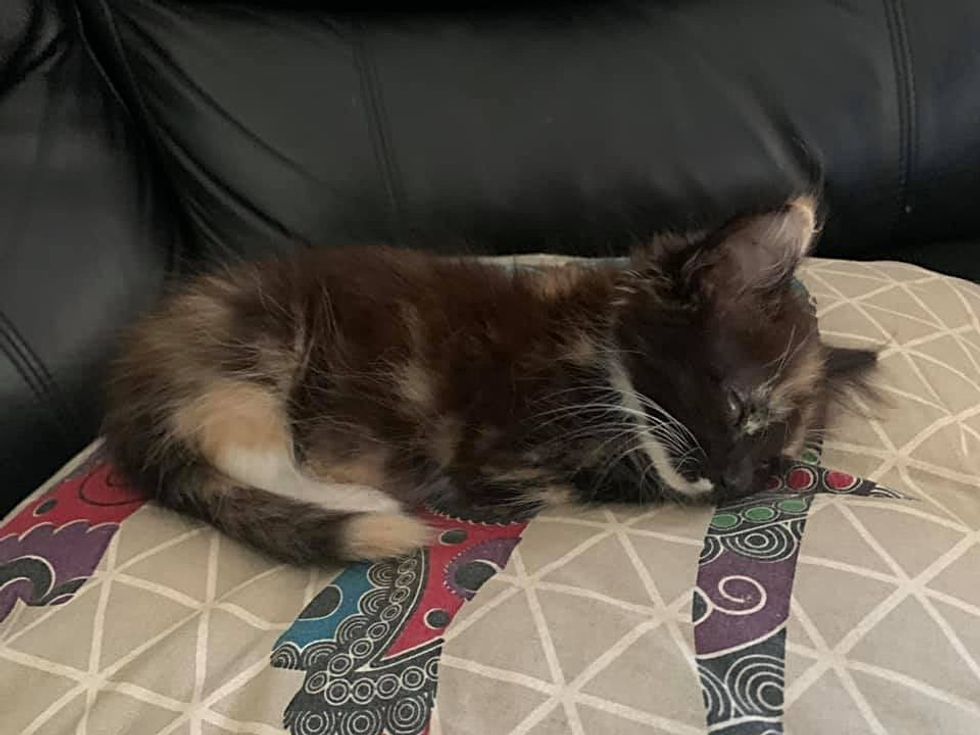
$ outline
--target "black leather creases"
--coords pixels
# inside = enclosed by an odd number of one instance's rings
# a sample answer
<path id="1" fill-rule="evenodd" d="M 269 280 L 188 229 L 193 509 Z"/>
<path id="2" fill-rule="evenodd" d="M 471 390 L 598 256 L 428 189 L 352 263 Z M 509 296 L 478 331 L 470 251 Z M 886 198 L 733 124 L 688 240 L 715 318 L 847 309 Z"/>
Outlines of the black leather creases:
<path id="1" fill-rule="evenodd" d="M 0 514 L 31 490 L 95 435 L 101 416 L 101 384 L 117 333 L 157 296 L 176 242 L 165 191 L 161 191 L 130 119 L 83 48 L 68 2 L 15 3 L 0 3 L 0 49 L 31 48 L 2 57 L 13 65 L 0 67 L 0 78 L 10 81 L 0 94 Z M 23 13 L 26 6 L 44 18 L 36 22 Z"/>
<path id="2" fill-rule="evenodd" d="M 896 211 L 891 233 L 893 237 L 898 235 L 902 219 L 909 211 L 910 182 L 913 178 L 916 155 L 917 130 L 916 125 L 916 99 L 913 67 L 905 18 L 903 0 L 884 0 L 892 50 L 896 91 L 896 103 L 899 134 L 897 161 Z"/>
<path id="3" fill-rule="evenodd" d="M 105 26 L 106 69 L 139 105 L 140 120 L 187 219 L 188 235 L 205 258 L 279 251 L 305 243 L 321 245 L 383 241 L 459 252 L 558 251 L 582 254 L 621 251 L 657 230 L 711 223 L 746 208 L 775 202 L 813 184 L 815 166 L 825 187 L 829 213 L 821 253 L 880 258 L 935 227 L 947 239 L 980 230 L 980 213 L 965 200 L 975 177 L 964 171 L 928 208 L 917 206 L 934 177 L 933 127 L 920 122 L 953 87 L 971 106 L 979 95 L 964 79 L 944 79 L 945 86 L 920 83 L 950 64 L 920 50 L 970 55 L 970 29 L 980 28 L 980 9 L 966 0 L 949 0 L 938 14 L 926 0 L 893 0 L 845 5 L 829 0 L 733 4 L 716 1 L 680 4 L 647 0 L 437 8 L 424 5 L 397 12 L 369 2 L 355 9 L 312 3 L 180 3 L 167 0 L 76 0 L 91 26 Z M 980 143 L 953 110 L 944 114 L 959 130 L 944 148 L 965 162 L 980 159 Z"/>
<path id="4" fill-rule="evenodd" d="M 7 316 L 0 310 L 0 350 L 17 372 L 33 395 L 35 401 L 45 407 L 53 418 L 66 445 L 77 439 L 81 428 L 77 419 L 49 371 Z"/>
<path id="5" fill-rule="evenodd" d="M 384 96 L 375 62 L 369 45 L 370 41 L 362 23 L 354 26 L 351 41 L 355 67 L 360 81 L 361 95 L 374 156 L 379 176 L 383 182 L 389 206 L 391 223 L 389 239 L 395 244 L 406 244 L 408 240 L 405 216 L 405 199 L 404 188 L 390 131 L 390 124 L 385 105 Z"/>

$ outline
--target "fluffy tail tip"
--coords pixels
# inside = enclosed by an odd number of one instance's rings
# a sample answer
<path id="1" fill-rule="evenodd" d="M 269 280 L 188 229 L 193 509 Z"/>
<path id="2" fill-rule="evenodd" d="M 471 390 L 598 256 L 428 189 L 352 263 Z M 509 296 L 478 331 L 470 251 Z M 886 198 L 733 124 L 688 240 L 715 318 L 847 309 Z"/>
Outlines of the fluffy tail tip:
<path id="1" fill-rule="evenodd" d="M 351 518 L 345 526 L 341 543 L 341 552 L 344 557 L 351 560 L 376 560 L 400 556 L 428 544 L 432 536 L 432 531 L 422 520 L 403 513 L 364 513 Z"/>

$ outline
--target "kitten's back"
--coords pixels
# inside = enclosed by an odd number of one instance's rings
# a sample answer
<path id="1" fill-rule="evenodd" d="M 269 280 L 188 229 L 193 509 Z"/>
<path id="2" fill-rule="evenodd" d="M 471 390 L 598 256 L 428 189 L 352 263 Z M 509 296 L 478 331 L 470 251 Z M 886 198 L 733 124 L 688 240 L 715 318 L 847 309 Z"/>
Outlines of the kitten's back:
<path id="1" fill-rule="evenodd" d="M 107 445 L 120 470 L 137 486 L 165 506 L 206 520 L 230 535 L 284 561 L 305 564 L 340 558 L 379 558 L 403 553 L 425 541 L 426 530 L 418 520 L 402 514 L 397 503 L 376 489 L 333 485 L 306 477 L 296 464 L 289 398 L 307 366 L 312 345 L 338 337 L 331 283 L 349 283 L 340 297 L 348 306 L 347 317 L 371 302 L 371 264 L 376 276 L 387 265 L 389 287 L 400 288 L 387 251 L 343 251 L 331 257 L 317 255 L 259 265 L 245 265 L 222 274 L 202 277 L 173 292 L 156 311 L 139 322 L 124 339 L 121 353 L 111 370 L 105 431 Z M 384 328 L 376 329 L 373 339 L 385 341 Z M 415 257 L 408 265 L 417 269 L 422 261 Z M 351 289 L 364 289 L 359 299 Z M 376 318 L 362 321 L 382 326 Z"/>

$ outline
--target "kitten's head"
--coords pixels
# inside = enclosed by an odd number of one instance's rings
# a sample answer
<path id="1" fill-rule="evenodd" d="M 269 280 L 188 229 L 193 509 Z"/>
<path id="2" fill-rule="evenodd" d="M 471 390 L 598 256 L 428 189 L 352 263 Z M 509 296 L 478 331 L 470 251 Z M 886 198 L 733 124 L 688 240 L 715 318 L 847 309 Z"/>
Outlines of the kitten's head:
<path id="1" fill-rule="evenodd" d="M 621 352 L 611 376 L 627 409 L 645 423 L 641 442 L 664 487 L 687 497 L 732 497 L 760 489 L 776 457 L 797 452 L 821 428 L 827 401 L 874 364 L 874 353 L 828 347 L 820 343 L 813 314 L 792 276 L 817 232 L 816 201 L 808 197 L 794 199 L 776 211 L 736 218 L 716 231 L 685 237 L 662 237 L 635 253 L 619 287 L 616 340 Z"/>

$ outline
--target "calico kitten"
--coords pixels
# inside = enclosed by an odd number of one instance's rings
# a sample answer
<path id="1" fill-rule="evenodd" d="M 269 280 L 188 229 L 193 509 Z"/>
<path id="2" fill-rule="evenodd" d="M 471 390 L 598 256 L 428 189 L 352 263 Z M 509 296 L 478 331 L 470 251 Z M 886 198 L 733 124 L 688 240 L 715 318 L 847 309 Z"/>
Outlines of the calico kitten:
<path id="1" fill-rule="evenodd" d="M 775 211 L 735 219 L 717 231 L 687 238 L 663 237 L 634 253 L 628 267 L 577 265 L 540 271 L 507 271 L 500 266 L 383 248 L 306 251 L 290 259 L 243 267 L 191 281 L 133 329 L 113 369 L 105 433 L 114 460 L 131 481 L 166 506 L 196 516 L 283 561 L 306 564 L 336 559 L 375 559 L 403 553 L 426 542 L 427 528 L 408 511 L 423 504 L 481 519 L 516 518 L 551 503 L 715 500 L 756 490 L 776 457 L 800 449 L 809 432 L 820 430 L 827 399 L 873 364 L 874 354 L 826 347 L 817 338 L 815 318 L 793 286 L 793 273 L 814 239 L 815 201 L 802 197 Z"/>

